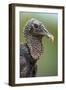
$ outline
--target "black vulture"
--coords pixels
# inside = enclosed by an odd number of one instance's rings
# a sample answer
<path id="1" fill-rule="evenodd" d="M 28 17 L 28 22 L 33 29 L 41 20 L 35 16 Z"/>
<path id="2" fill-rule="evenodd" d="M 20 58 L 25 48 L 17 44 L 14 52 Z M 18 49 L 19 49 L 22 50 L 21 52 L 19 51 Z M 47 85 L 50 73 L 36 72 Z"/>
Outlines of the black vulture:
<path id="1" fill-rule="evenodd" d="M 42 43 L 42 38 L 45 36 L 49 38 L 53 41 L 54 39 L 53 35 L 50 33 L 48 31 L 42 23 L 41 21 L 40 23 L 40 21 L 33 18 L 29 20 L 26 24 L 24 30 L 24 35 L 26 39 L 27 42 L 23 44 L 20 44 L 20 78 L 25 77 L 35 77 L 36 76 L 37 68 L 37 63 L 36 63 L 39 58 L 41 56 L 42 50 L 42 46 L 43 48 Z"/>

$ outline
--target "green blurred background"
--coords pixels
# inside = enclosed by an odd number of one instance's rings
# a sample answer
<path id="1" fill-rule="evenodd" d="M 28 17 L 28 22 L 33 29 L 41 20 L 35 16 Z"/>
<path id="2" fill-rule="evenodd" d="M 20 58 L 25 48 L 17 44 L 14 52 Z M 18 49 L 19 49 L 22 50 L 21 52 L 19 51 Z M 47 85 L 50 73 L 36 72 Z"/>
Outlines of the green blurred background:
<path id="1" fill-rule="evenodd" d="M 38 12 L 40 13 L 36 12 L 20 12 L 19 18 L 20 22 L 19 20 L 20 24 L 19 22 L 20 28 L 20 44 L 21 42 L 25 43 L 26 41 L 24 35 L 23 31 L 24 33 L 24 28 L 27 21 L 32 18 L 36 18 L 36 19 L 41 21 L 45 26 L 48 30 L 48 31 L 54 35 L 55 39 L 56 40 L 52 43 L 48 38 L 44 37 L 43 40 L 43 46 L 44 48 L 43 53 L 37 63 L 38 67 L 37 74 L 36 76 L 38 77 L 43 76 L 56 76 L 58 73 L 58 66 L 57 53 L 57 49 L 58 45 L 57 47 L 58 43 L 57 45 L 58 30 L 58 25 L 57 27 L 58 23 L 58 15 L 55 13 L 42 13 Z"/>

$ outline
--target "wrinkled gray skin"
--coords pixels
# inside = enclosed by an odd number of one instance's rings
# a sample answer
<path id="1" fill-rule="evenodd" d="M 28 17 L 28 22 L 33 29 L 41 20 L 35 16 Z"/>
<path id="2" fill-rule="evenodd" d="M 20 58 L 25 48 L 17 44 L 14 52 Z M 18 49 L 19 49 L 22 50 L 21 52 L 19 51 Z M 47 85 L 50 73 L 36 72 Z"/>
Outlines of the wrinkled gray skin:
<path id="1" fill-rule="evenodd" d="M 21 79 L 23 77 L 35 77 L 36 75 L 37 70 L 37 66 L 36 63 L 40 56 L 41 56 L 42 50 L 42 40 L 43 36 L 47 36 L 47 38 L 50 33 L 48 31 L 41 22 L 35 19 L 30 19 L 26 24 L 26 25 L 24 29 L 24 34 L 27 42 L 25 43 L 27 44 L 20 44 L 20 75 Z"/>

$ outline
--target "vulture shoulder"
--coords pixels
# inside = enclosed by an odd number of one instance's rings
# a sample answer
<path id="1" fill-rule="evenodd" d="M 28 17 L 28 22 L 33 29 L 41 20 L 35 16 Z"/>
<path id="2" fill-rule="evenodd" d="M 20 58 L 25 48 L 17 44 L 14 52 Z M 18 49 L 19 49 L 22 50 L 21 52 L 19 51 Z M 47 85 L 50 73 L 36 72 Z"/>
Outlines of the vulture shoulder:
<path id="1" fill-rule="evenodd" d="M 20 44 L 20 77 L 30 77 L 34 76 L 35 70 L 35 65 L 33 65 L 33 59 L 30 54 L 29 50 L 26 44 Z M 34 68 L 33 69 L 33 67 L 34 67 Z"/>

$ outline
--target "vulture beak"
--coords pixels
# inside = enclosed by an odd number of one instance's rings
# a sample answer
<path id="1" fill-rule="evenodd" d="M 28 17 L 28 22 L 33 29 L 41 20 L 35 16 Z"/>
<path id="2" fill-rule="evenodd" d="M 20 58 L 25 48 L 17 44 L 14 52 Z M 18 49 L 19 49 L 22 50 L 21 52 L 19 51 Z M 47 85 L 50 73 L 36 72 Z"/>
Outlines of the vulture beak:
<path id="1" fill-rule="evenodd" d="M 52 34 L 48 33 L 47 35 L 49 39 L 50 38 L 53 43 L 54 41 L 54 36 Z"/>
<path id="2" fill-rule="evenodd" d="M 51 39 L 52 42 L 54 42 L 54 36 L 50 33 L 49 33 L 47 29 L 44 29 L 45 33 L 44 31 L 44 35 L 50 39 Z"/>

